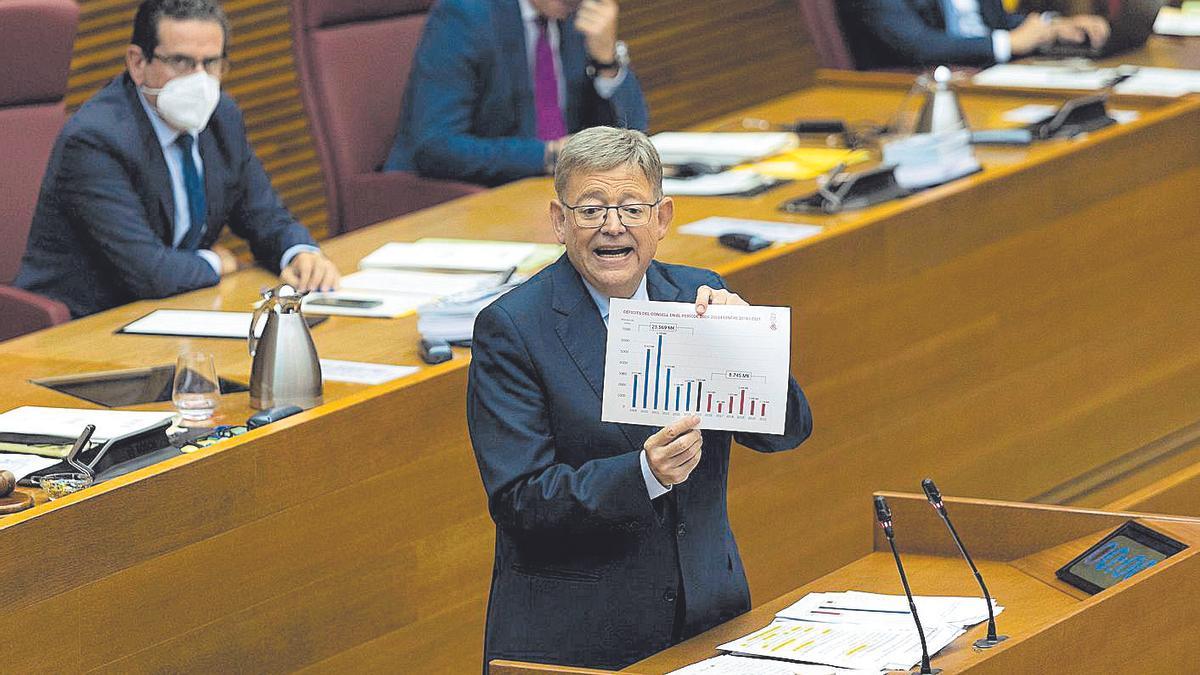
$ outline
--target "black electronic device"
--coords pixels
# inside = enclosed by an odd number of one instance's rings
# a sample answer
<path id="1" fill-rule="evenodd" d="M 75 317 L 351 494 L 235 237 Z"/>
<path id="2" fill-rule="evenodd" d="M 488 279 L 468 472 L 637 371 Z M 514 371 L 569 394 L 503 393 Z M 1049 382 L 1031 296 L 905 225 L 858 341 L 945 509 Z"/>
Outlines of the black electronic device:
<path id="1" fill-rule="evenodd" d="M 1188 547 L 1184 544 L 1133 521 L 1128 521 L 1057 571 L 1056 576 L 1065 582 L 1090 594 L 1094 594 L 1157 564 Z"/>
<path id="2" fill-rule="evenodd" d="M 1056 43 L 1040 51 L 1043 55 L 1053 58 L 1103 58 L 1141 47 L 1153 33 L 1153 27 L 1158 14 L 1166 0 L 1123 0 L 1121 9 L 1117 15 L 1108 17 L 1111 31 L 1108 38 L 1102 46 L 1097 47 L 1086 41 L 1082 44 Z"/>
<path id="3" fill-rule="evenodd" d="M 932 479 L 927 478 L 922 481 L 922 488 L 928 500 L 947 526 L 954 541 L 961 554 L 969 566 L 984 596 L 988 612 L 988 619 L 987 636 L 974 642 L 974 646 L 978 649 L 985 649 L 990 648 L 1007 639 L 1006 635 L 998 635 L 997 631 L 992 599 L 981 574 L 974 563 L 950 519 L 941 494 Z"/>
<path id="4" fill-rule="evenodd" d="M 913 597 L 901 560 L 895 545 L 891 510 L 884 496 L 877 495 L 873 497 L 877 521 L 884 533 L 894 558 L 916 628 L 920 643 L 922 655 L 919 669 L 915 669 L 911 672 L 923 675 L 935 675 L 943 671 L 939 668 L 931 668 L 929 654 L 926 640 Z"/>
<path id="5" fill-rule="evenodd" d="M 336 308 L 359 309 L 370 309 L 378 307 L 383 304 L 383 300 L 371 299 L 364 299 L 326 296 L 317 296 L 307 301 L 307 305 L 323 306 Z"/>
<path id="6" fill-rule="evenodd" d="M 453 353 L 449 343 L 445 340 L 427 339 L 422 338 L 420 342 L 420 357 L 426 363 L 432 365 L 441 363 L 453 359 Z"/>
<path id="7" fill-rule="evenodd" d="M 247 429 L 254 429 L 280 420 L 298 413 L 302 412 L 302 408 L 295 405 L 286 405 L 272 408 L 256 413 L 247 419 L 246 423 Z"/>
<path id="8" fill-rule="evenodd" d="M 157 366 L 51 377 L 31 380 L 36 384 L 106 407 L 117 407 L 171 401 L 175 367 L 174 363 Z M 237 393 L 249 390 L 244 383 L 218 378 L 221 394 Z"/>
<path id="9" fill-rule="evenodd" d="M 745 233 L 727 233 L 719 236 L 718 239 L 719 243 L 727 247 L 744 252 L 754 252 L 768 247 L 773 243 L 769 240 L 759 236 Z"/>
<path id="10" fill-rule="evenodd" d="M 1044 140 L 1052 138 L 1070 138 L 1083 133 L 1092 131 L 1116 124 L 1116 120 L 1109 116 L 1106 109 L 1107 96 L 1103 94 L 1096 94 L 1071 99 L 1065 102 L 1056 113 L 1039 122 L 1033 123 L 1027 127 L 1036 139 Z"/>
<path id="11" fill-rule="evenodd" d="M 824 213 L 831 214 L 846 210 L 863 208 L 911 194 L 911 192 L 897 184 L 893 166 L 880 166 L 866 171 L 851 173 L 842 173 L 838 170 L 833 171 L 826 184 L 811 194 L 790 200 L 781 205 L 780 210 L 791 213 Z"/>
<path id="12" fill-rule="evenodd" d="M 794 122 L 789 126 L 789 130 L 794 133 L 803 134 L 845 134 L 849 131 L 845 121 L 838 119 L 812 119 L 810 120 L 802 119 Z"/>

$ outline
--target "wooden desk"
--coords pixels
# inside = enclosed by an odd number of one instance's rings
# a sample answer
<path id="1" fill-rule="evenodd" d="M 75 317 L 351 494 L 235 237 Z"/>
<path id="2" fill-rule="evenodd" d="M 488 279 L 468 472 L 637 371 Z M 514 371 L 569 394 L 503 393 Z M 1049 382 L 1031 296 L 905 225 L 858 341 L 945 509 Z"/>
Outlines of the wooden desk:
<path id="1" fill-rule="evenodd" d="M 789 185 L 753 199 L 679 199 L 678 223 L 718 214 L 818 223 L 826 232 L 808 241 L 744 256 L 704 239 L 672 234 L 659 249 L 663 259 L 714 268 L 751 301 L 792 305 L 795 373 L 814 403 L 816 434 L 801 450 L 774 458 L 735 452 L 730 490 L 731 512 L 755 598 L 772 598 L 869 552 L 868 521 L 856 516 L 874 488 L 911 488 L 930 474 L 948 491 L 1022 500 L 1197 419 L 1200 358 L 1193 348 L 1200 320 L 1193 308 L 1200 282 L 1200 235 L 1192 225 L 1200 204 L 1200 101 L 1148 101 L 1141 121 L 1072 142 L 980 151 L 985 173 L 862 213 L 790 218 L 774 210 L 782 200 L 812 190 L 812 182 Z M 330 386 L 327 405 L 212 448 L 150 468 L 0 522 L 0 547 L 26 555 L 0 557 L 6 666 L 15 670 L 214 671 L 238 669 L 340 671 L 355 668 L 468 672 L 478 668 L 494 535 L 462 418 L 467 356 L 378 387 Z M 240 342 L 113 336 L 112 330 L 156 307 L 245 309 L 270 277 L 250 270 L 212 288 L 162 302 L 138 303 L 0 345 L 0 379 L 7 404 L 81 405 L 76 401 L 25 382 L 30 375 L 171 362 L 181 349 L 211 349 L 223 375 L 245 379 L 250 363 Z M 328 251 L 344 270 L 384 241 L 454 235 L 549 242 L 549 181 L 536 179 L 482 194 L 328 242 Z M 801 116 L 886 119 L 901 101 L 906 80 L 877 84 L 819 86 L 742 113 L 784 121 Z M 334 318 L 313 332 L 321 356 L 414 365 L 415 321 Z M 985 121 L 1034 98 L 980 92 L 963 96 L 969 117 Z M 245 401 L 232 398 L 220 410 L 230 420 L 246 415 Z"/>
<path id="2" fill-rule="evenodd" d="M 1200 520 L 989 501 L 946 499 L 947 505 L 995 599 L 1006 608 L 997 618 L 998 632 L 1010 638 L 993 649 L 978 652 L 970 647 L 975 640 L 986 636 L 986 623 L 975 626 L 932 659 L 932 665 L 947 673 L 1074 673 L 1110 671 L 1124 662 L 1143 672 L 1171 672 L 1194 660 L 1193 632 L 1200 614 L 1192 595 L 1200 586 Z M 890 594 L 903 594 L 888 543 L 876 527 L 873 550 L 828 575 L 818 578 L 725 624 L 629 667 L 629 673 L 663 673 L 718 654 L 714 647 L 770 624 L 774 614 L 807 594 L 848 589 Z M 896 538 L 914 594 L 979 596 L 979 589 L 942 523 L 921 495 L 887 494 L 895 518 Z M 1189 548 L 1148 570 L 1092 597 L 1058 580 L 1053 572 L 1130 518 L 1187 544 Z M 869 502 L 862 502 L 858 519 L 872 520 Z"/>

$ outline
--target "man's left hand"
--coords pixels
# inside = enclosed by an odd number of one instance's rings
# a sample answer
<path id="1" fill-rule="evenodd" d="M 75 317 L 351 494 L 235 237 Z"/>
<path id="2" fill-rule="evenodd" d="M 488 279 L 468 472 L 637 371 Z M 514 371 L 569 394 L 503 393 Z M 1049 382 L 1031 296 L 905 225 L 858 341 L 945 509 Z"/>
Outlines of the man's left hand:
<path id="1" fill-rule="evenodd" d="M 1075 44 L 1081 44 L 1085 42 L 1092 48 L 1101 48 L 1106 42 L 1110 33 L 1110 27 L 1107 21 L 1102 17 L 1094 15 L 1075 15 L 1075 16 L 1055 18 L 1052 25 L 1058 41 Z"/>
<path id="2" fill-rule="evenodd" d="M 576 14 L 575 27 L 584 37 L 588 54 L 595 61 L 602 63 L 610 63 L 616 60 L 617 23 L 619 10 L 617 0 L 583 0 Z"/>
<path id="3" fill-rule="evenodd" d="M 738 295 L 727 290 L 723 289 L 714 289 L 705 285 L 701 285 L 698 289 L 695 303 L 697 315 L 702 316 L 705 314 L 709 305 L 741 305 L 745 306 L 749 304 Z"/>
<path id="4" fill-rule="evenodd" d="M 321 291 L 336 290 L 340 284 L 340 275 L 335 265 L 321 253 L 302 252 L 295 255 L 287 267 L 282 271 L 280 276 L 283 281 L 302 292 L 309 291 Z"/>

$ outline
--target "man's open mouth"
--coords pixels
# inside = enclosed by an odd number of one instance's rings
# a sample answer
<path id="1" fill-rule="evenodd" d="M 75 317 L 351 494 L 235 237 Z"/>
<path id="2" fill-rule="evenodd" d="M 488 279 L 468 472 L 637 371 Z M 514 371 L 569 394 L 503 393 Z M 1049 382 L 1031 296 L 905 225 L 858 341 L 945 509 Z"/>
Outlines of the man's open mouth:
<path id="1" fill-rule="evenodd" d="M 605 258 L 619 258 L 632 253 L 633 249 L 632 247 L 600 247 L 594 250 L 594 253 L 600 257 Z"/>

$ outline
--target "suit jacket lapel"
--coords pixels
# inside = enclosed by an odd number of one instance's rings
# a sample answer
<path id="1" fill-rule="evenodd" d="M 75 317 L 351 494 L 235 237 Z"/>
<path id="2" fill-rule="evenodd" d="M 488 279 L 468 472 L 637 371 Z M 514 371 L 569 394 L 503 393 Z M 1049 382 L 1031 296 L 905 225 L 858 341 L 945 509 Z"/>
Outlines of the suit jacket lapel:
<path id="1" fill-rule="evenodd" d="M 584 97 L 577 90 L 585 85 L 576 77 L 584 72 L 585 49 L 582 36 L 574 27 L 572 15 L 568 20 L 559 22 L 560 34 L 560 56 L 565 90 L 564 94 L 566 103 L 564 118 L 568 131 L 577 130 L 583 127 L 581 104 Z"/>
<path id="2" fill-rule="evenodd" d="M 499 46 L 499 55 L 513 91 L 514 112 L 519 125 L 519 137 L 536 137 L 536 117 L 531 76 L 527 56 L 525 27 L 517 0 L 502 0 L 493 4 L 496 14 L 496 33 Z"/>
<path id="3" fill-rule="evenodd" d="M 199 134 L 199 146 L 204 175 L 206 212 L 205 231 L 199 240 L 201 249 L 205 247 L 205 243 L 212 234 L 218 231 L 222 224 L 220 215 L 223 211 L 223 198 L 224 166 L 220 161 L 220 153 L 216 143 L 215 136 L 211 129 L 206 129 Z"/>
<path id="4" fill-rule="evenodd" d="M 158 196 L 156 202 L 159 213 L 146 212 L 147 220 L 167 246 L 173 246 L 175 210 L 172 183 L 160 142 L 138 96 L 135 86 L 129 76 L 125 73 L 124 78 L 125 92 L 130 111 L 136 121 L 144 152 L 149 194 Z"/>

